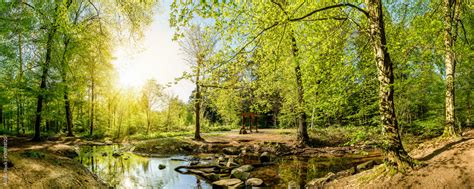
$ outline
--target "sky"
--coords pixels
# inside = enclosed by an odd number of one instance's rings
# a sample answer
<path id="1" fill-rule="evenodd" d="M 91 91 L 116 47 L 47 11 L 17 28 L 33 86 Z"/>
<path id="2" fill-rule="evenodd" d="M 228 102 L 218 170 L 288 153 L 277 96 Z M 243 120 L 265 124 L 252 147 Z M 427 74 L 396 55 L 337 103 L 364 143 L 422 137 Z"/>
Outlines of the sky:
<path id="1" fill-rule="evenodd" d="M 154 16 L 152 24 L 145 29 L 143 39 L 132 45 L 129 44 L 118 47 L 114 52 L 114 61 L 112 62 L 118 74 L 117 84 L 120 89 L 133 88 L 138 91 L 148 79 L 156 79 L 160 84 L 165 85 L 170 82 L 174 82 L 177 77 L 181 76 L 184 71 L 189 71 L 189 65 L 185 62 L 177 41 L 172 41 L 174 31 L 169 25 L 170 1 L 165 1 Z M 181 80 L 177 85 L 173 84 L 170 88 L 166 88 L 168 92 L 178 96 L 182 100 L 186 102 L 189 98 L 194 87 L 190 81 Z"/>

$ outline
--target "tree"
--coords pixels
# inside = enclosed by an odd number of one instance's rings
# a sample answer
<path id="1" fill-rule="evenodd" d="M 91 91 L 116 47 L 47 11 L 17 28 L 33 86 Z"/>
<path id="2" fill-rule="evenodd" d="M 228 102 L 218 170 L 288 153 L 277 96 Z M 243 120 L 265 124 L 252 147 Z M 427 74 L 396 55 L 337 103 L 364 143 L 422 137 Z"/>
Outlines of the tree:
<path id="1" fill-rule="evenodd" d="M 370 38 L 373 47 L 378 74 L 379 86 L 379 109 L 384 130 L 384 143 L 385 157 L 389 166 L 394 166 L 397 170 L 401 171 L 412 168 L 414 165 L 412 158 L 408 154 L 403 147 L 400 137 L 398 128 L 398 124 L 395 113 L 394 96 L 394 91 L 393 87 L 394 81 L 393 67 L 388 50 L 385 33 L 385 28 L 384 24 L 382 3 L 381 0 L 366 0 L 366 4 L 368 9 L 368 14 Z"/>
<path id="2" fill-rule="evenodd" d="M 203 140 L 200 134 L 200 123 L 202 100 L 202 93 L 201 89 L 202 81 L 205 69 L 205 64 L 209 61 L 214 49 L 215 42 L 214 39 L 210 38 L 206 32 L 199 26 L 192 26 L 185 32 L 183 40 L 179 41 L 181 48 L 187 58 L 186 60 L 192 68 L 192 75 L 188 75 L 188 78 L 194 81 L 195 87 L 194 97 L 195 125 L 195 129 L 194 140 Z"/>
<path id="3" fill-rule="evenodd" d="M 53 13 L 51 21 L 46 21 L 47 25 L 45 26 L 47 29 L 47 37 L 45 57 L 44 63 L 41 65 L 42 71 L 41 80 L 39 90 L 40 90 L 37 98 L 37 102 L 35 128 L 35 133 L 32 141 L 41 141 L 41 134 L 40 136 L 41 128 L 40 130 L 42 119 L 43 103 L 45 96 L 47 86 L 46 85 L 47 80 L 51 62 L 51 54 L 53 50 L 54 37 L 58 28 L 58 16 L 62 13 L 59 11 L 66 11 L 73 2 L 70 0 L 61 4 L 55 3 L 55 7 Z"/>
<path id="4" fill-rule="evenodd" d="M 153 110 L 156 109 L 159 102 L 159 98 L 163 96 L 163 87 L 154 80 L 148 80 L 143 87 L 142 91 L 141 100 L 142 105 L 143 105 L 146 118 L 146 126 L 147 124 L 146 134 L 148 135 L 150 128 L 152 118 L 151 118 Z"/>
<path id="5" fill-rule="evenodd" d="M 458 24 L 460 20 L 461 6 L 462 0 L 443 0 L 444 24 L 444 39 L 445 57 L 446 79 L 445 109 L 445 127 L 443 135 L 449 137 L 454 137 L 459 135 L 455 128 L 455 85 L 456 62 L 456 58 L 454 50 L 454 46 L 456 42 L 458 30 Z"/>

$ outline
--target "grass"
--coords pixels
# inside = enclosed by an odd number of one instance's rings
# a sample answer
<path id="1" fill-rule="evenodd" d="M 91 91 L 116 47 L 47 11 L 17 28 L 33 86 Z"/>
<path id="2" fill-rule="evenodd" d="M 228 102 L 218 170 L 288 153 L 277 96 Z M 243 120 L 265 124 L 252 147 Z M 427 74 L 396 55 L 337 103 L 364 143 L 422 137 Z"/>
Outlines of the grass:
<path id="1" fill-rule="evenodd" d="M 380 141 L 381 132 L 379 127 L 371 127 L 353 126 L 349 126 L 339 127 L 331 126 L 333 127 L 318 128 L 310 129 L 309 132 L 310 138 L 317 141 L 318 145 L 323 146 L 342 146 L 365 145 L 376 145 L 377 141 Z"/>
<path id="2" fill-rule="evenodd" d="M 22 157 L 33 158 L 44 158 L 45 156 L 46 155 L 42 152 L 31 150 L 27 150 L 29 151 L 25 151 L 20 154 Z"/>
<path id="3" fill-rule="evenodd" d="M 194 132 L 188 131 L 180 131 L 176 132 L 156 132 L 148 134 L 148 135 L 140 133 L 141 134 L 136 134 L 129 137 L 129 139 L 136 140 L 145 140 L 154 139 L 169 138 L 187 136 L 191 136 L 195 133 Z"/>

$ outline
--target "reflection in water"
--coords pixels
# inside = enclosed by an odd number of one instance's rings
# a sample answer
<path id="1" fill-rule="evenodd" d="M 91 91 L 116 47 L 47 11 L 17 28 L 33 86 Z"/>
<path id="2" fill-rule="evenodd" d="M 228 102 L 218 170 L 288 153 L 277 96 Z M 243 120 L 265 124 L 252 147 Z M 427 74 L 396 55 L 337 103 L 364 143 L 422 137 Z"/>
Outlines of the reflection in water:
<path id="1" fill-rule="evenodd" d="M 116 157 L 113 156 L 114 152 L 119 152 L 119 146 L 81 146 L 80 150 L 80 154 L 76 159 L 107 183 L 115 188 L 174 188 L 185 189 L 192 188 L 205 189 L 212 188 L 210 184 L 192 175 L 181 174 L 175 171 L 174 168 L 181 165 L 187 165 L 189 162 L 181 161 L 174 161 L 170 159 L 186 159 L 186 157 L 143 157 L 128 152 Z M 330 172 L 334 173 L 354 167 L 369 160 L 380 159 L 380 153 L 357 155 L 347 155 L 344 157 L 307 157 L 289 156 L 283 157 L 276 161 L 276 165 L 258 168 L 250 174 L 255 177 L 262 179 L 273 188 L 288 188 L 292 186 L 296 188 L 303 186 L 309 181 L 315 178 L 323 177 Z M 161 163 L 167 167 L 162 170 L 158 169 Z"/>
<path id="2" fill-rule="evenodd" d="M 327 173 L 331 172 L 336 173 L 356 166 L 369 160 L 381 159 L 380 154 L 376 154 L 360 156 L 334 157 L 315 157 L 311 158 L 307 157 L 301 157 L 293 156 L 282 158 L 273 169 L 279 177 L 281 179 L 276 184 L 277 188 L 281 187 L 286 188 L 290 185 L 296 185 L 303 186 L 312 179 L 324 177 Z"/>
<path id="3" fill-rule="evenodd" d="M 114 157 L 113 153 L 119 151 L 119 146 L 81 146 L 80 150 L 80 154 L 76 159 L 111 186 L 118 188 L 204 188 L 212 188 L 209 184 L 192 175 L 186 175 L 180 174 L 174 170 L 175 167 L 187 164 L 186 162 L 180 161 L 175 161 L 171 160 L 171 157 L 165 158 L 143 157 L 127 152 L 120 156 Z M 166 168 L 162 170 L 159 169 L 159 164 L 164 164 Z"/>

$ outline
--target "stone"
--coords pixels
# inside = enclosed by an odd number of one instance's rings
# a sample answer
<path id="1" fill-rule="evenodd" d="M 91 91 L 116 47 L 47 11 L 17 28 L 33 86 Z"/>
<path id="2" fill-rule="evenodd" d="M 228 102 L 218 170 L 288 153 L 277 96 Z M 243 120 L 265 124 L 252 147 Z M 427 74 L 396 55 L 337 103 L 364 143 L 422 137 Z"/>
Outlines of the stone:
<path id="1" fill-rule="evenodd" d="M 228 160 L 227 165 L 226 163 L 226 167 L 231 167 L 233 165 L 234 161 L 232 157 L 231 156 Z"/>
<path id="2" fill-rule="evenodd" d="M 214 173 L 210 173 L 207 178 L 212 181 L 215 181 L 220 180 L 220 175 Z"/>
<path id="3" fill-rule="evenodd" d="M 376 165 L 376 162 L 374 160 L 370 160 L 366 162 L 361 164 L 357 165 L 356 170 L 358 172 L 364 171 L 372 168 Z"/>
<path id="4" fill-rule="evenodd" d="M 248 179 L 245 183 L 246 186 L 261 186 L 263 184 L 263 180 L 258 178 L 252 178 Z"/>
<path id="5" fill-rule="evenodd" d="M 160 170 L 165 169 L 167 167 L 163 164 L 159 164 L 159 166 L 158 166 Z"/>
<path id="6" fill-rule="evenodd" d="M 235 147 L 227 147 L 223 149 L 223 153 L 227 155 L 237 155 L 241 152 Z"/>
<path id="7" fill-rule="evenodd" d="M 235 178 L 241 179 L 242 180 L 246 180 L 250 177 L 250 173 L 248 173 L 254 169 L 255 168 L 251 165 L 245 165 L 240 167 L 239 167 L 232 170 L 231 172 L 231 176 Z"/>
<path id="8" fill-rule="evenodd" d="M 266 163 L 270 162 L 270 154 L 267 152 L 263 152 L 260 156 L 260 163 Z"/>
<path id="9" fill-rule="evenodd" d="M 308 188 L 323 188 L 326 183 L 330 181 L 335 179 L 338 176 L 330 171 L 325 177 L 319 178 L 314 179 L 308 182 L 306 186 Z"/>
<path id="10" fill-rule="evenodd" d="M 216 181 L 212 183 L 213 188 L 236 188 L 242 185 L 243 185 L 243 181 L 240 181 L 242 180 L 235 178 L 231 178 L 233 179 L 224 179 Z"/>
<path id="11" fill-rule="evenodd" d="M 225 161 L 225 157 L 223 156 L 219 156 L 218 158 L 218 162 L 222 162 Z"/>
<path id="12" fill-rule="evenodd" d="M 290 181 L 288 184 L 288 189 L 300 189 L 301 188 L 299 184 L 298 183 L 294 181 Z"/>

